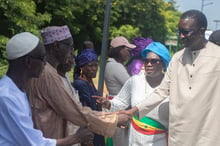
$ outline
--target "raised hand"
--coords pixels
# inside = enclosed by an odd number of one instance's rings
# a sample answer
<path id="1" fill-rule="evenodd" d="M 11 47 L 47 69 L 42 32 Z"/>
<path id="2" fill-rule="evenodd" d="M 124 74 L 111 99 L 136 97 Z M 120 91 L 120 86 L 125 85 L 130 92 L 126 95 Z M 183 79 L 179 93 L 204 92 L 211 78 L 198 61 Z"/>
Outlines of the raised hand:
<path id="1" fill-rule="evenodd" d="M 105 97 L 93 95 L 92 97 L 96 99 L 97 104 L 98 104 L 103 108 L 110 109 L 111 104 L 109 100 Z"/>

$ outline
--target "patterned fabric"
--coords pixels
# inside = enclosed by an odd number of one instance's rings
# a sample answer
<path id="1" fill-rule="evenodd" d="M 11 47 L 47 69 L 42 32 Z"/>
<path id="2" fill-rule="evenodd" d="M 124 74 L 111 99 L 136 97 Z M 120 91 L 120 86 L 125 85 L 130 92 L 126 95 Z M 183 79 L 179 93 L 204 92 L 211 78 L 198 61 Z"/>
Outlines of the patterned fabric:
<path id="1" fill-rule="evenodd" d="M 67 25 L 63 25 L 65 26 L 54 26 L 48 27 L 42 30 L 41 33 L 43 40 L 44 44 L 50 44 L 56 42 L 54 41 L 59 41 L 69 38 L 73 37 L 72 36 L 69 29 Z"/>
<path id="2" fill-rule="evenodd" d="M 76 65 L 79 67 L 81 67 L 86 64 L 93 61 L 98 61 L 98 57 L 96 53 L 93 49 L 85 49 L 81 51 L 77 56 L 75 62 L 76 60 Z"/>
<path id="3" fill-rule="evenodd" d="M 145 116 L 139 120 L 135 115 L 132 119 L 132 125 L 134 128 L 134 129 L 143 134 L 150 135 L 165 133 L 167 130 L 164 126 L 155 120 L 152 119 L 146 116 Z"/>

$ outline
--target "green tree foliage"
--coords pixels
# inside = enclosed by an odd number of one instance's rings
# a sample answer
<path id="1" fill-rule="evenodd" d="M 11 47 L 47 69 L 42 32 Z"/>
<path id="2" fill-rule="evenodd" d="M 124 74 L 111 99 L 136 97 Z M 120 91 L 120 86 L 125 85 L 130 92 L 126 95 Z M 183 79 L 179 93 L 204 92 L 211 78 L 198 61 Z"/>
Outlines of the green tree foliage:
<path id="1" fill-rule="evenodd" d="M 0 26 L 0 67 L 4 67 L 7 63 L 5 56 L 5 46 L 8 39 L 13 35 L 19 32 L 25 31 L 29 31 L 39 36 L 40 36 L 40 31 L 43 27 L 55 25 L 68 25 L 72 33 L 76 49 L 82 49 L 82 41 L 89 40 L 93 41 L 99 54 L 103 35 L 103 29 L 105 12 L 106 0 L 1 0 L 0 5 L 0 19 L 1 17 Z M 121 35 L 125 36 L 130 40 L 134 37 L 138 36 L 149 37 L 156 41 L 166 42 L 165 41 L 168 35 L 173 35 L 175 32 L 179 14 L 176 10 L 174 0 L 167 2 L 160 0 L 112 0 L 112 5 L 110 21 L 110 33 L 109 40 L 116 35 Z"/>
<path id="2" fill-rule="evenodd" d="M 178 12 L 174 6 L 176 5 L 176 4 L 174 0 L 172 0 L 170 1 L 166 3 L 165 2 L 164 8 L 162 12 L 162 14 L 165 18 L 166 26 L 166 28 L 168 32 L 168 36 L 176 36 L 176 32 L 179 18 L 180 18 L 181 13 L 179 11 Z"/>
<path id="3" fill-rule="evenodd" d="M 127 39 L 130 40 L 135 37 L 140 35 L 139 33 L 139 31 L 140 33 L 139 28 L 131 26 L 132 25 L 122 25 L 119 29 L 115 27 L 111 27 L 110 33 L 112 38 L 111 39 L 117 36 L 126 36 Z"/>
<path id="4" fill-rule="evenodd" d="M 167 38 L 168 34 L 172 34 L 173 28 L 169 28 L 172 27 L 177 27 L 170 24 L 172 20 L 175 26 L 179 18 L 177 18 L 172 16 L 176 16 L 176 13 L 175 4 L 172 0 L 171 2 L 166 2 L 162 0 L 131 0 L 133 1 L 127 0 L 113 0 L 112 13 L 113 18 L 111 18 L 113 25 L 114 26 L 119 27 L 122 25 L 129 24 L 136 27 L 140 29 L 140 35 L 145 37 L 149 37 L 156 41 L 166 42 L 165 41 Z M 169 14 L 173 14 L 168 17 L 166 17 L 166 12 L 167 14 L 169 10 Z"/>
<path id="5" fill-rule="evenodd" d="M 39 13 L 36 9 L 36 5 L 34 1 L 30 0 L 1 0 L 0 5 L 0 19 L 1 17 L 0 24 L 0 65 L 1 69 L 0 76 L 5 73 L 5 71 L 7 68 L 7 63 L 5 53 L 5 48 L 7 40 L 13 35 L 20 32 L 27 31 L 31 32 L 39 36 L 39 28 L 45 24 L 45 22 L 49 22 L 50 20 L 50 15 L 48 14 Z"/>

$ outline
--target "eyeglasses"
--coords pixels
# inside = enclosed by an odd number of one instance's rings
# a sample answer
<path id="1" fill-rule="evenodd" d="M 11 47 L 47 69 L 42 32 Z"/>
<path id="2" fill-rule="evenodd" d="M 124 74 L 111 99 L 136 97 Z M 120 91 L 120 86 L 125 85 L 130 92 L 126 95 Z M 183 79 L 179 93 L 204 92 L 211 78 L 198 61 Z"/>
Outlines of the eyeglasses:
<path id="1" fill-rule="evenodd" d="M 151 63 L 153 65 L 159 64 L 161 61 L 160 59 L 144 59 L 144 63 L 146 64 Z"/>
<path id="2" fill-rule="evenodd" d="M 42 56 L 37 56 L 39 57 L 33 56 L 29 56 L 33 59 L 40 60 L 42 62 L 46 62 L 46 55 Z"/>
<path id="3" fill-rule="evenodd" d="M 181 34 L 185 36 L 190 34 L 191 33 L 195 31 L 196 30 L 188 29 L 189 30 L 185 29 L 180 29 L 178 30 L 177 31 L 177 35 L 179 36 Z"/>

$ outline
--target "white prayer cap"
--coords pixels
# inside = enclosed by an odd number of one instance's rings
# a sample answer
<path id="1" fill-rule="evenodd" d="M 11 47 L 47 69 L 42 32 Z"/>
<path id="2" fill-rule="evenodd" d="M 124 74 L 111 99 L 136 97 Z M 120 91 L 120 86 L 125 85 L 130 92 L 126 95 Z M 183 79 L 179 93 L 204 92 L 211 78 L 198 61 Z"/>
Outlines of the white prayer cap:
<path id="1" fill-rule="evenodd" d="M 6 46 L 6 53 L 9 60 L 13 60 L 26 55 L 36 48 L 39 42 L 39 38 L 31 33 L 29 32 L 23 32 L 15 35 L 9 40 Z"/>

